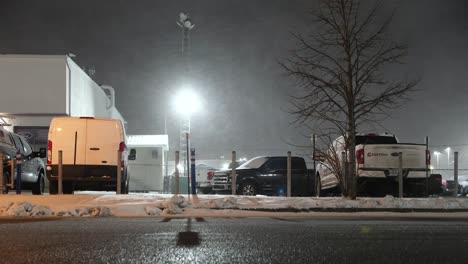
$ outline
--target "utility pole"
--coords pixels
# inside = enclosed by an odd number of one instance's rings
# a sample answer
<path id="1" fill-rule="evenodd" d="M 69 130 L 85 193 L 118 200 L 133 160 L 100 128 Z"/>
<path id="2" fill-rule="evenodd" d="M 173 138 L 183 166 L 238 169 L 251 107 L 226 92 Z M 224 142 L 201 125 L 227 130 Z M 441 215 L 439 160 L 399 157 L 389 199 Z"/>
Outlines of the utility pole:
<path id="1" fill-rule="evenodd" d="M 177 21 L 176 20 L 177 25 L 182 29 L 183 38 L 182 36 L 182 45 L 181 50 L 184 62 L 184 71 L 183 73 L 184 85 L 188 85 L 190 82 L 190 36 L 189 32 L 195 26 L 192 22 L 190 17 L 188 13 L 181 12 Z M 188 139 L 190 132 L 190 117 L 188 114 L 182 121 L 180 126 L 179 141 L 179 148 L 181 156 L 184 160 L 184 171 L 188 181 L 188 185 L 191 185 L 189 180 L 190 176 L 190 169 L 188 164 L 189 162 L 189 154 L 188 149 L 190 148 L 190 144 Z M 182 107 L 187 108 L 190 106 L 179 106 Z"/>

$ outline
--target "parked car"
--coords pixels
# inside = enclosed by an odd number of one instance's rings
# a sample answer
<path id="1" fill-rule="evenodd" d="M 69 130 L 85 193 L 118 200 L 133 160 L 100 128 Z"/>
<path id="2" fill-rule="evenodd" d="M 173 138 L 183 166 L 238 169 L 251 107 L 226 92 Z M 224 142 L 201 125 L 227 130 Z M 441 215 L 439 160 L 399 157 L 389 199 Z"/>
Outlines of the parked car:
<path id="1" fill-rule="evenodd" d="M 43 194 L 45 187 L 45 166 L 42 160 L 46 155 L 45 150 L 37 152 L 33 151 L 33 150 L 25 138 L 19 135 L 10 132 L 0 127 L 0 152 L 3 153 L 3 159 L 2 163 L 3 167 L 3 171 L 4 187 L 2 191 L 4 193 L 8 193 L 9 188 L 4 184 L 11 184 L 11 166 L 9 161 L 14 160 L 15 164 L 16 164 L 15 158 L 18 150 L 22 155 L 21 185 L 22 189 L 31 189 L 33 194 Z M 17 176 L 15 171 L 14 182 L 16 185 Z"/>
<path id="2" fill-rule="evenodd" d="M 356 174 L 358 178 L 358 193 L 361 195 L 378 196 L 382 196 L 389 193 L 396 194 L 399 171 L 399 153 L 402 152 L 402 162 L 405 196 L 425 196 L 426 176 L 427 167 L 430 163 L 430 153 L 423 144 L 415 144 L 399 143 L 396 136 L 386 133 L 382 134 L 370 133 L 356 135 Z M 339 188 L 339 182 L 331 164 L 330 160 L 324 159 L 317 165 L 316 186 L 316 193 L 319 195 L 329 190 Z M 339 137 L 332 144 L 331 149 L 337 154 L 327 156 L 338 157 L 339 165 L 342 161 L 342 157 L 341 153 L 345 152 L 345 143 L 343 137 Z M 431 175 L 429 179 L 429 194 L 438 194 L 442 191 L 441 184 L 441 175 Z"/>
<path id="3" fill-rule="evenodd" d="M 117 163 L 121 162 L 121 189 L 122 193 L 128 193 L 129 178 L 127 176 L 127 164 L 128 160 L 126 148 L 126 138 L 123 125 L 120 120 L 103 118 L 83 117 L 61 117 L 52 119 L 49 131 L 48 139 L 47 162 L 47 176 L 50 182 L 50 193 L 55 194 L 58 189 L 57 185 L 58 167 L 59 162 L 58 157 L 59 150 L 62 150 L 63 186 L 63 193 L 72 193 L 76 190 L 85 190 L 112 191 L 116 190 L 117 178 Z M 117 155 L 118 150 L 121 153 L 119 159 Z"/>
<path id="4" fill-rule="evenodd" d="M 286 195 L 287 185 L 287 157 L 283 156 L 273 156 L 271 157 L 257 157 L 248 161 L 236 168 L 236 193 L 242 195 L 255 195 L 259 194 L 266 195 Z M 291 164 L 292 175 L 291 180 L 291 191 L 293 196 L 304 196 L 313 194 L 314 172 L 308 170 L 304 159 L 300 157 L 292 157 Z M 231 188 L 231 178 L 232 170 L 215 171 L 213 189 L 217 194 L 232 193 Z"/>
<path id="5" fill-rule="evenodd" d="M 462 196 L 464 196 L 468 195 L 468 175 L 459 175 L 458 178 L 458 194 Z M 445 180 L 443 183 L 443 194 L 446 195 L 453 195 L 455 187 L 454 180 Z"/>

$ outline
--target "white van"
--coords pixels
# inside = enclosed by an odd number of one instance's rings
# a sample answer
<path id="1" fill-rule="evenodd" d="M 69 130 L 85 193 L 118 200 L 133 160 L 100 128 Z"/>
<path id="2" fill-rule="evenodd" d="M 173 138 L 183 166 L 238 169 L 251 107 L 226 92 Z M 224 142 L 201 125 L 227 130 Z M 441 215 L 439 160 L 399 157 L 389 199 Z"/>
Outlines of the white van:
<path id="1" fill-rule="evenodd" d="M 121 164 L 122 193 L 128 193 L 127 161 L 128 159 L 126 151 L 126 138 L 124 128 L 120 120 L 103 118 L 85 117 L 59 117 L 53 119 L 50 125 L 48 139 L 47 164 L 47 176 L 50 182 L 50 194 L 57 193 L 58 163 L 58 151 L 62 150 L 63 186 L 63 193 L 73 193 L 74 190 L 87 190 L 110 191 L 116 190 L 117 162 L 118 162 L 117 151 L 121 151 L 122 154 L 119 160 Z"/>

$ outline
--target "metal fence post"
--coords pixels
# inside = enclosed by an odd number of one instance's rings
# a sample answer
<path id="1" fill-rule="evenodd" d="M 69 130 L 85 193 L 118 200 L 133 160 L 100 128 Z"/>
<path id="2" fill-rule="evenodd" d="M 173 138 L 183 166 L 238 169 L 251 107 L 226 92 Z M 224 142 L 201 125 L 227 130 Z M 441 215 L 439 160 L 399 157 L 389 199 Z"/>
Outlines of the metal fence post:
<path id="1" fill-rule="evenodd" d="M 0 153 L 0 164 L 1 162 L 0 169 L 0 188 L 2 192 L 3 194 L 4 192 L 4 188 L 7 186 L 4 186 L 4 183 L 6 183 L 3 171 L 3 153 Z"/>
<path id="2" fill-rule="evenodd" d="M 458 151 L 454 152 L 454 186 L 454 197 L 457 197 L 458 193 L 458 186 L 459 188 L 458 179 Z"/>
<path id="3" fill-rule="evenodd" d="M 119 149 L 117 152 L 117 173 L 116 177 L 117 182 L 116 191 L 117 194 L 121 194 L 121 157 L 122 153 Z"/>
<path id="4" fill-rule="evenodd" d="M 191 154 L 191 189 L 191 193 L 194 195 L 196 195 L 196 174 L 195 157 L 195 148 L 191 148 L 190 154 Z"/>
<path id="5" fill-rule="evenodd" d="M 288 155 L 287 158 L 287 197 L 291 197 L 291 151 L 288 151 L 287 154 Z"/>
<path id="6" fill-rule="evenodd" d="M 425 139 L 426 149 L 425 155 L 426 159 L 426 172 L 425 186 L 426 188 L 425 193 L 426 195 L 424 196 L 428 197 L 429 195 L 429 166 L 430 158 L 429 160 L 430 155 L 429 148 L 429 138 L 427 135 Z"/>
<path id="7" fill-rule="evenodd" d="M 232 151 L 232 168 L 231 179 L 231 183 L 232 195 L 236 195 L 236 176 L 236 151 Z"/>
<path id="8" fill-rule="evenodd" d="M 58 190 L 57 191 L 58 194 L 63 194 L 63 158 L 62 160 L 63 155 L 63 151 L 61 150 L 59 150 L 58 153 L 58 175 L 57 186 Z"/>
<path id="9" fill-rule="evenodd" d="M 17 172 L 16 177 L 16 194 L 21 194 L 22 184 L 22 168 L 23 156 L 18 148 L 16 155 Z"/>
<path id="10" fill-rule="evenodd" d="M 15 174 L 14 174 L 15 172 L 14 161 L 15 160 L 11 159 L 9 165 L 10 163 L 10 186 L 8 187 L 13 188 L 14 186 L 14 178 Z"/>
<path id="11" fill-rule="evenodd" d="M 398 181 L 399 185 L 399 198 L 403 198 L 403 159 L 402 152 L 399 152 L 399 174 L 398 172 L 399 177 Z"/>
<path id="12" fill-rule="evenodd" d="M 313 191 L 315 188 L 315 182 L 316 184 L 315 178 L 317 174 L 316 171 L 316 160 L 315 156 L 316 152 L 316 135 L 314 134 L 312 135 L 313 159 L 313 172 L 314 174 L 312 178 L 313 180 L 313 182 L 308 184 L 314 185 L 313 186 Z M 311 177 L 310 172 L 308 175 L 309 179 Z"/>
<path id="13" fill-rule="evenodd" d="M 176 151 L 175 154 L 175 184 L 174 188 L 175 190 L 175 194 L 178 195 L 179 193 L 179 151 Z"/>

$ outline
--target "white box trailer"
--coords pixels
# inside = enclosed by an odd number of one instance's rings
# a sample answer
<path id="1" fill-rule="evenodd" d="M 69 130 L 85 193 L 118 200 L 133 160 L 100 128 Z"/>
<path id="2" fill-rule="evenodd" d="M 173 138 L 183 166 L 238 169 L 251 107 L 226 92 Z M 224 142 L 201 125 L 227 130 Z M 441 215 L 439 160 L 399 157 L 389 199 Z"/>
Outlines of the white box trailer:
<path id="1" fill-rule="evenodd" d="M 24 135 L 32 143 L 34 148 L 46 147 L 48 128 L 53 117 L 62 116 L 78 117 L 83 116 L 119 119 L 125 124 L 126 123 L 114 104 L 114 97 L 115 93 L 111 87 L 105 86 L 101 87 L 92 80 L 72 59 L 65 55 L 0 55 L 0 116 L 8 116 L 2 120 L 11 125 L 8 130 Z"/>
<path id="2" fill-rule="evenodd" d="M 168 147 L 168 135 L 127 135 L 127 148 L 129 155 L 128 168 L 127 172 L 129 176 L 129 191 L 140 192 L 162 192 L 165 172 Z"/>

